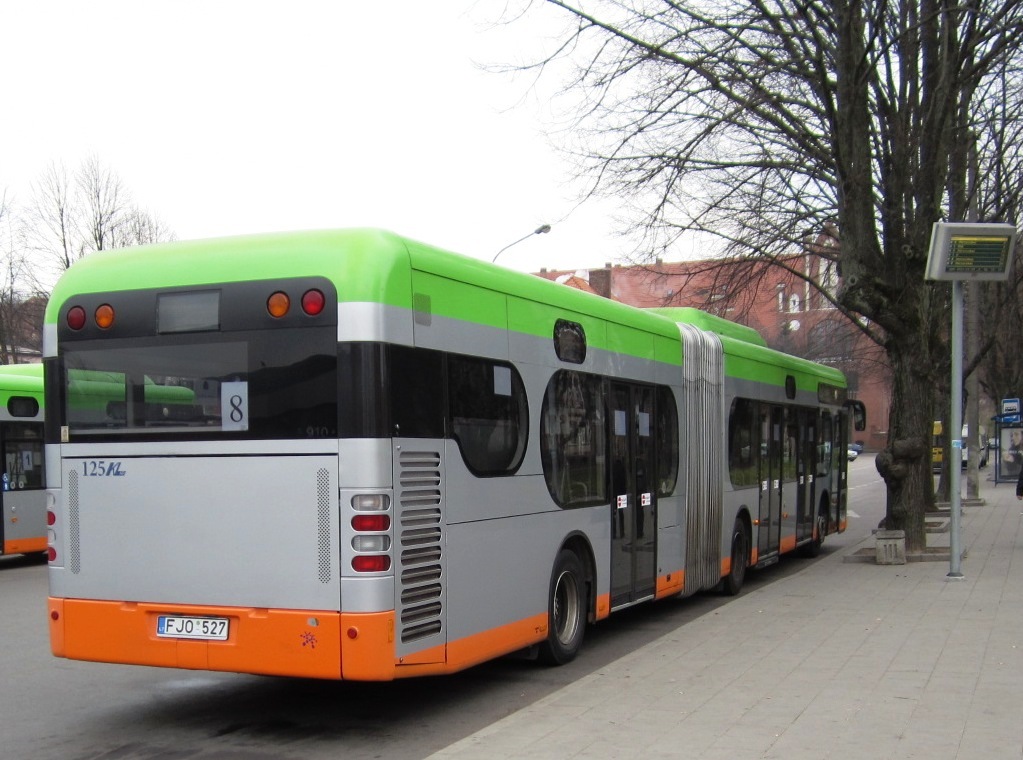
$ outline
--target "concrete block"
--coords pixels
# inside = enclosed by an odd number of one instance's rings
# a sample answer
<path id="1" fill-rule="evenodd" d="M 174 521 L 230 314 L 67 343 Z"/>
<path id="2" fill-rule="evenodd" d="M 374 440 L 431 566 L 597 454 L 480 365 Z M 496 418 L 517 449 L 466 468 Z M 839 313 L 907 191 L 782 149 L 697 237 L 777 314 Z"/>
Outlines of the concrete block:
<path id="1" fill-rule="evenodd" d="M 906 564 L 905 533 L 901 530 L 880 530 L 875 533 L 876 545 L 876 563 L 883 565 L 901 565 Z"/>

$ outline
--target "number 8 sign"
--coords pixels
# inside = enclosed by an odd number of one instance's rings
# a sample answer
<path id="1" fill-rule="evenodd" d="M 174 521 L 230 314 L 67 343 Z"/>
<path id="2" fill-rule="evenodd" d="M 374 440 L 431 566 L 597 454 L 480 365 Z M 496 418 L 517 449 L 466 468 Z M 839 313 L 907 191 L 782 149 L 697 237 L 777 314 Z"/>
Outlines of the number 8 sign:
<path id="1" fill-rule="evenodd" d="M 221 429 L 227 431 L 248 431 L 248 382 L 240 382 L 225 382 L 221 384 Z"/>

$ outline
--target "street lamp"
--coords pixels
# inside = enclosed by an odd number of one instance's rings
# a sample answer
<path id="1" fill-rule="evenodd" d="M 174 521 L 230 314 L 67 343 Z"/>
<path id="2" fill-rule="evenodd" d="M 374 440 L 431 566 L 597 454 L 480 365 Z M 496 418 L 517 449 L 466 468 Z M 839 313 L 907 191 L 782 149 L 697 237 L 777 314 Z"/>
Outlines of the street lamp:
<path id="1" fill-rule="evenodd" d="M 491 262 L 496 262 L 497 258 L 506 250 L 534 235 L 545 234 L 551 231 L 551 224 L 543 224 L 534 231 L 519 239 L 509 244 L 497 252 Z"/>

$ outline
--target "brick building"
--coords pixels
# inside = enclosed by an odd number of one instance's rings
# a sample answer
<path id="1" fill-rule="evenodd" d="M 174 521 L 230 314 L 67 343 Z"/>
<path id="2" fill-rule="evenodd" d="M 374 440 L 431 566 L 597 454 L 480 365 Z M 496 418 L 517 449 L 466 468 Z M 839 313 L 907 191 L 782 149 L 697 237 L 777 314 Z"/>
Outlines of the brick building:
<path id="1" fill-rule="evenodd" d="M 755 328 L 772 348 L 836 367 L 846 375 L 851 397 L 863 401 L 867 410 L 867 430 L 853 435 L 869 450 L 880 450 L 887 441 L 891 380 L 890 372 L 883 349 L 868 337 L 862 327 L 868 324 L 850 322 L 831 302 L 826 294 L 834 294 L 839 281 L 835 263 L 825 258 L 811 254 L 788 257 L 773 267 L 761 261 L 737 261 L 657 262 L 647 265 L 614 266 L 578 271 L 540 271 L 538 276 L 638 307 L 688 306 L 698 308 Z M 808 283 L 821 283 L 824 294 Z"/>

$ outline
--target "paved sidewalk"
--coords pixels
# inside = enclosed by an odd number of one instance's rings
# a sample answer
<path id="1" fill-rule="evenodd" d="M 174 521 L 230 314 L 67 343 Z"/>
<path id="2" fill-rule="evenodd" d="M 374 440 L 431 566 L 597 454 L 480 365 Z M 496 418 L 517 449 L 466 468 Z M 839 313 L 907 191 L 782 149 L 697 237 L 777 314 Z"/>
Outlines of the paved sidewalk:
<path id="1" fill-rule="evenodd" d="M 567 758 L 686 758 L 742 760 L 747 758 L 834 759 L 926 758 L 935 759 L 1023 758 L 1023 503 L 1016 500 L 1011 485 L 984 489 L 985 506 L 963 508 L 964 580 L 949 581 L 947 561 L 890 566 L 843 562 L 845 555 L 872 544 L 872 539 L 827 557 L 799 572 L 745 594 L 668 635 L 439 752 L 433 758 L 560 760 Z M 948 544 L 947 534 L 930 536 L 929 544 Z"/>

